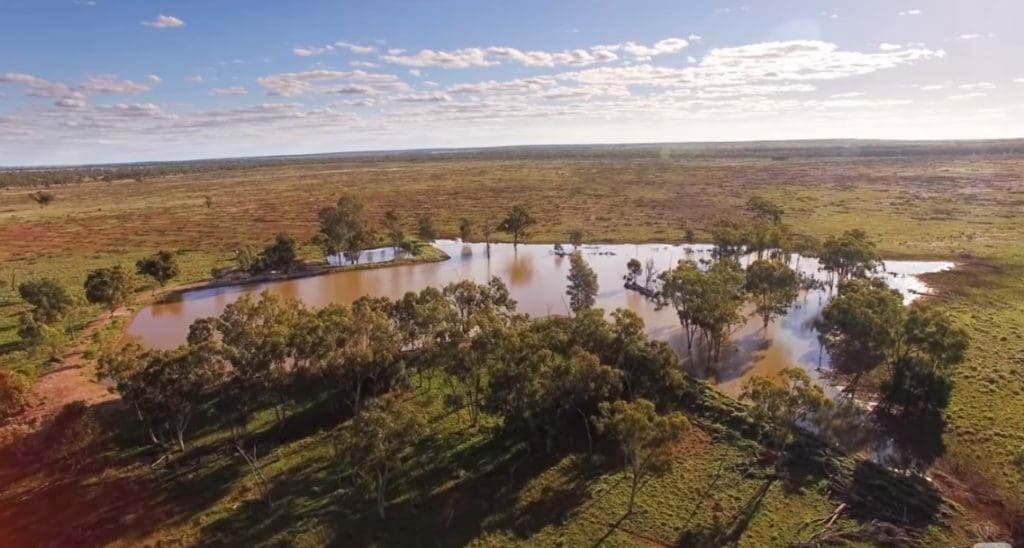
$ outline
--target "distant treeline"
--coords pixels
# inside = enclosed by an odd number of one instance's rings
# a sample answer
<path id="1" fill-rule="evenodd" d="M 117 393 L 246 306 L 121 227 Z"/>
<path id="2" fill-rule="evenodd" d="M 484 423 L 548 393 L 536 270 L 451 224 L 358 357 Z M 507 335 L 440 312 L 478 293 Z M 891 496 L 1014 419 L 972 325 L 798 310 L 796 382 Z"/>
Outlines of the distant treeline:
<path id="1" fill-rule="evenodd" d="M 397 151 L 331 153 L 304 155 L 258 157 L 62 167 L 0 169 L 0 188 L 45 186 L 94 181 L 143 180 L 154 177 L 226 170 L 295 165 L 330 164 L 356 162 L 457 160 L 540 160 L 563 159 L 621 160 L 625 159 L 678 158 L 726 159 L 749 158 L 777 161 L 805 158 L 898 158 L 905 157 L 999 155 L 1024 155 L 1024 139 L 1008 140 L 948 141 L 815 140 L 708 143 L 664 143 L 573 145 L 536 145 L 484 148 L 428 149 Z"/>

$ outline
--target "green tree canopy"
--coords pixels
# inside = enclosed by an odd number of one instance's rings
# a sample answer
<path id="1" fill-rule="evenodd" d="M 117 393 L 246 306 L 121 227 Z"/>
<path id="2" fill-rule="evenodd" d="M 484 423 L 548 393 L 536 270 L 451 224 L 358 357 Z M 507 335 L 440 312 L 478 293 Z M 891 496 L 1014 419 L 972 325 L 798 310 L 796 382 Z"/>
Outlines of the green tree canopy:
<path id="1" fill-rule="evenodd" d="M 374 493 L 379 517 L 384 520 L 387 501 L 387 492 L 394 476 L 399 473 L 413 443 L 421 436 L 426 424 L 421 412 L 404 399 L 401 393 L 375 399 L 367 407 L 360 422 L 354 423 L 341 435 L 338 454 L 356 477 Z"/>
<path id="2" fill-rule="evenodd" d="M 84 286 L 86 298 L 90 303 L 104 305 L 110 310 L 111 314 L 118 308 L 128 303 L 135 289 L 135 279 L 132 273 L 121 264 L 113 267 L 97 269 L 88 273 Z"/>
<path id="3" fill-rule="evenodd" d="M 595 420 L 599 431 L 608 434 L 618 442 L 624 461 L 624 467 L 630 478 L 630 494 L 627 509 L 627 515 L 633 512 L 636 494 L 649 478 L 666 474 L 672 468 L 672 448 L 689 428 L 689 422 L 682 414 L 675 412 L 665 415 L 660 415 L 656 412 L 654 404 L 644 399 L 639 399 L 631 402 L 621 400 L 611 403 L 605 402 L 600 405 L 600 416 Z"/>
<path id="4" fill-rule="evenodd" d="M 578 313 L 585 309 L 593 307 L 596 301 L 596 296 L 599 288 L 597 275 L 582 256 L 581 252 L 577 251 L 570 254 L 570 271 L 568 277 L 568 287 L 566 292 L 570 300 L 569 306 L 573 313 Z"/>
<path id="5" fill-rule="evenodd" d="M 64 286 L 54 279 L 50 278 L 43 278 L 23 282 L 18 285 L 18 292 L 22 299 L 32 306 L 32 317 L 36 322 L 49 324 L 58 320 L 73 306 L 74 301 Z"/>
<path id="6" fill-rule="evenodd" d="M 899 331 L 903 325 L 904 311 L 901 295 L 878 279 L 857 279 L 841 283 L 838 295 L 826 305 L 815 326 L 824 345 L 831 357 L 833 366 L 839 372 L 852 375 L 851 390 L 855 390 L 858 381 L 862 375 L 885 363 L 892 358 Z"/>
<path id="7" fill-rule="evenodd" d="M 750 403 L 750 412 L 752 417 L 767 428 L 769 447 L 780 452 L 791 442 L 798 427 L 798 423 L 831 406 L 831 402 L 803 370 L 795 368 L 783 369 L 774 379 L 754 375 L 744 383 L 741 399 Z"/>
<path id="8" fill-rule="evenodd" d="M 139 260 L 136 264 L 137 272 L 141 275 L 149 276 L 158 282 L 160 286 L 164 286 L 168 281 L 178 276 L 180 271 L 177 260 L 176 255 L 169 251 L 160 250 L 155 254 Z"/>
<path id="9" fill-rule="evenodd" d="M 793 269 L 781 261 L 758 259 L 749 265 L 746 271 L 746 280 L 744 288 L 751 297 L 754 303 L 756 312 L 761 316 L 765 329 L 773 318 L 783 315 L 797 298 L 799 287 L 799 280 Z"/>
<path id="10" fill-rule="evenodd" d="M 320 232 L 314 240 L 326 256 L 342 254 L 351 262 L 357 263 L 361 254 L 370 244 L 373 240 L 373 235 L 366 225 L 363 215 L 363 204 L 357 199 L 350 196 L 342 196 L 334 207 L 328 207 L 321 210 L 318 214 L 320 225 Z"/>
<path id="11" fill-rule="evenodd" d="M 522 238 L 526 236 L 529 228 L 537 222 L 524 206 L 515 204 L 498 226 L 498 230 L 506 233 L 512 236 L 515 248 Z"/>

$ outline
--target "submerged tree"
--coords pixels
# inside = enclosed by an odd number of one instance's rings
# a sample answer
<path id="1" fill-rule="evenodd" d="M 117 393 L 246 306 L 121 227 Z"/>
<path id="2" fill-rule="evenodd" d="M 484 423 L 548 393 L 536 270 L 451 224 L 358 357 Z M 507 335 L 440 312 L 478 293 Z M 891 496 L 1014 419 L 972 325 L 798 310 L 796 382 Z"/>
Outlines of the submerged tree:
<path id="1" fill-rule="evenodd" d="M 314 240 L 326 256 L 342 254 L 351 262 L 357 263 L 363 250 L 367 248 L 373 240 L 372 234 L 366 226 L 363 216 L 363 204 L 355 198 L 348 196 L 342 196 L 335 206 L 322 209 L 318 214 L 320 225 L 320 232 Z"/>
<path id="2" fill-rule="evenodd" d="M 759 259 L 750 264 L 746 272 L 745 290 L 752 297 L 756 311 L 763 321 L 763 328 L 767 327 L 772 318 L 783 315 L 797 298 L 799 287 L 799 281 L 795 272 L 787 265 L 778 261 Z"/>
<path id="3" fill-rule="evenodd" d="M 523 205 L 514 205 L 497 227 L 499 230 L 513 236 L 514 247 L 517 247 L 521 239 L 525 237 L 529 228 L 537 222 Z"/>
<path id="4" fill-rule="evenodd" d="M 876 249 L 874 244 L 863 230 L 855 229 L 844 232 L 841 236 L 830 236 L 821 244 L 820 259 L 823 267 L 828 271 L 840 282 L 856 277 L 864 277 L 879 266 L 881 258 Z"/>
<path id="5" fill-rule="evenodd" d="M 630 287 L 638 285 L 638 282 L 643 271 L 643 265 L 637 258 L 631 258 L 627 263 L 627 273 L 623 277 L 626 287 Z"/>
<path id="6" fill-rule="evenodd" d="M 744 227 L 738 223 L 726 220 L 722 220 L 715 223 L 711 230 L 712 240 L 714 247 L 713 253 L 716 258 L 738 258 L 743 251 L 747 239 Z"/>
<path id="7" fill-rule="evenodd" d="M 403 249 L 407 237 L 401 227 L 399 214 L 393 209 L 389 209 L 384 214 L 384 222 L 390 242 L 396 252 Z"/>
<path id="8" fill-rule="evenodd" d="M 691 312 L 691 320 L 698 328 L 702 335 L 707 353 L 708 362 L 717 362 L 720 358 L 722 346 L 727 340 L 734 326 L 742 321 L 741 308 L 744 302 L 743 288 L 744 280 L 744 272 L 738 263 L 733 260 L 724 259 L 715 262 L 701 277 L 698 287 L 698 294 L 694 302 L 695 306 Z"/>
<path id="9" fill-rule="evenodd" d="M 153 255 L 139 260 L 136 264 L 136 269 L 139 274 L 151 277 L 162 287 L 170 280 L 178 276 L 180 271 L 175 254 L 169 251 L 162 250 Z"/>
<path id="10" fill-rule="evenodd" d="M 566 293 L 569 297 L 570 301 L 569 305 L 572 312 L 577 314 L 586 309 L 593 307 L 596 301 L 596 296 L 599 288 L 597 275 L 582 256 L 580 252 L 576 251 L 570 255 L 570 271 L 568 277 L 569 284 Z"/>
<path id="11" fill-rule="evenodd" d="M 570 244 L 577 250 L 582 246 L 583 242 L 583 232 L 578 229 L 572 229 L 568 235 Z"/>
<path id="12" fill-rule="evenodd" d="M 633 512 L 636 494 L 650 478 L 665 475 L 672 467 L 672 448 L 682 437 L 689 427 L 689 423 L 681 413 L 675 412 L 665 415 L 658 415 L 652 402 L 642 399 L 629 402 L 621 400 L 610 403 L 605 402 L 600 405 L 600 415 L 595 421 L 599 430 L 607 433 L 617 441 L 624 459 L 624 468 L 630 477 L 630 492 L 627 508 L 627 515 Z"/>
<path id="13" fill-rule="evenodd" d="M 865 374 L 891 359 L 903 320 L 904 312 L 901 295 L 878 279 L 862 279 L 843 282 L 839 288 L 839 294 L 826 305 L 815 325 L 824 346 L 828 350 L 837 371 L 853 376 L 849 389 L 851 393 L 855 392 L 859 379 Z"/>
<path id="14" fill-rule="evenodd" d="M 464 243 L 468 243 L 472 235 L 472 225 L 471 221 L 467 218 L 461 218 L 459 224 L 459 230 L 460 238 Z"/>
<path id="15" fill-rule="evenodd" d="M 704 291 L 705 275 L 694 261 L 682 261 L 672 270 L 661 273 L 662 288 L 661 295 L 661 305 L 667 304 L 675 308 L 679 319 L 687 338 L 687 350 L 691 349 L 693 340 L 700 326 L 696 322 L 696 315 L 698 307 L 701 303 L 700 299 Z"/>

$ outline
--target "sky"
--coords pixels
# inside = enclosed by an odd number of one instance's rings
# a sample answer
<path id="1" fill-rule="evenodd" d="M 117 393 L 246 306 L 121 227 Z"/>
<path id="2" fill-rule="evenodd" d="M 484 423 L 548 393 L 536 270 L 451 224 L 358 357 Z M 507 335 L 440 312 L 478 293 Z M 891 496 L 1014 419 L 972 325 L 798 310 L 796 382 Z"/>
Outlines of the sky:
<path id="1" fill-rule="evenodd" d="M 956 139 L 1024 137 L 1024 0 L 745 0 L 453 0 L 449 1 L 233 0 L 0 0 L 0 165 L 53 165 L 371 150 L 549 144 L 849 138 Z"/>

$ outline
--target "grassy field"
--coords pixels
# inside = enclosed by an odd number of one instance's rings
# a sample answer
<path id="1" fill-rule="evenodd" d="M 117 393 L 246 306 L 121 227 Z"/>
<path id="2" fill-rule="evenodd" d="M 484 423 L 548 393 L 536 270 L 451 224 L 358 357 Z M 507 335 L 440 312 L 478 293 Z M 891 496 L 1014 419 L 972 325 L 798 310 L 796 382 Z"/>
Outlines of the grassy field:
<path id="1" fill-rule="evenodd" d="M 40 209 L 23 188 L 0 190 L 0 278 L 9 282 L 35 275 L 57 276 L 78 294 L 87 269 L 133 261 L 160 248 L 178 251 L 184 270 L 179 283 L 206 279 L 212 268 L 227 264 L 235 247 L 263 243 L 282 229 L 308 239 L 316 231 L 315 212 L 345 192 L 360 196 L 376 219 L 389 207 L 401 212 L 411 233 L 418 215 L 432 214 L 445 236 L 456 236 L 460 217 L 469 218 L 477 228 L 515 202 L 525 204 L 539 220 L 530 241 L 564 241 L 569 230 L 581 227 L 590 241 L 678 241 L 687 227 L 704 236 L 715 219 L 745 216 L 741 205 L 755 193 L 783 203 L 787 221 L 799 231 L 823 236 L 854 227 L 867 229 L 886 256 L 953 259 L 961 266 L 929 279 L 941 292 L 938 302 L 956 314 L 973 338 L 968 360 L 958 371 L 938 466 L 992 502 L 993 514 L 1007 516 L 1024 498 L 1024 481 L 1016 460 L 1024 449 L 1024 185 L 1024 156 L 929 154 L 866 157 L 789 155 L 784 161 L 761 157 L 679 157 L 648 152 L 631 154 L 522 158 L 448 155 L 435 158 L 332 159 L 104 183 L 92 182 L 54 187 L 55 203 Z M 338 486 L 326 424 L 275 445 L 266 465 L 278 499 L 272 512 L 261 507 L 241 461 L 219 446 L 214 431 L 170 470 L 154 474 L 134 454 L 137 443 L 115 444 L 94 474 L 36 491 L 46 471 L 18 476 L 4 494 L 4 507 L 21 495 L 28 505 L 0 512 L 0 525 L 20 540 L 41 540 L 49 522 L 29 511 L 48 507 L 61 488 L 82 490 L 84 500 L 101 502 L 70 507 L 61 517 L 96 536 L 86 543 L 165 541 L 318 545 L 327 541 L 342 545 L 525 543 L 574 546 L 601 540 L 611 545 L 685 544 L 718 520 L 728 522 L 764 482 L 743 475 L 750 447 L 707 428 L 694 430 L 679 449 L 677 472 L 648 486 L 639 499 L 640 512 L 618 524 L 626 493 L 617 476 L 598 463 L 575 455 L 543 463 L 510 479 L 507 469 L 517 450 L 424 403 L 442 446 L 424 449 L 416 475 L 398 485 L 392 524 L 382 529 L 351 521 L 362 501 Z M 795 492 L 772 485 L 739 542 L 747 546 L 777 545 L 810 537 L 803 522 L 830 514 L 837 501 L 820 479 Z M 16 352 L 15 320 L 21 309 L 8 288 L 0 290 L 0 362 L 34 369 L 33 357 Z M 945 546 L 975 540 L 966 522 L 949 529 L 927 526 L 924 538 Z"/>

